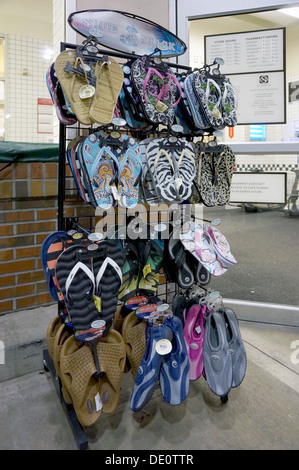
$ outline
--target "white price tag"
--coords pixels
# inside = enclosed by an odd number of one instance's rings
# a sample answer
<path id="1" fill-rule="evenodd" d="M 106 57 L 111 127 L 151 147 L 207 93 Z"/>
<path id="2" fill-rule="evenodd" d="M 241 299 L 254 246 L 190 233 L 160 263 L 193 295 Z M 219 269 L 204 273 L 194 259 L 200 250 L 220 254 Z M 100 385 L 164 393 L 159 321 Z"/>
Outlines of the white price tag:
<path id="1" fill-rule="evenodd" d="M 156 352 L 161 355 L 165 355 L 171 352 L 172 348 L 172 344 L 170 340 L 166 339 L 162 339 L 158 341 L 157 342 L 155 346 Z"/>
<path id="2" fill-rule="evenodd" d="M 103 404 L 100 397 L 99 393 L 99 391 L 95 397 L 95 401 L 96 409 L 97 412 L 101 410 L 103 408 Z"/>

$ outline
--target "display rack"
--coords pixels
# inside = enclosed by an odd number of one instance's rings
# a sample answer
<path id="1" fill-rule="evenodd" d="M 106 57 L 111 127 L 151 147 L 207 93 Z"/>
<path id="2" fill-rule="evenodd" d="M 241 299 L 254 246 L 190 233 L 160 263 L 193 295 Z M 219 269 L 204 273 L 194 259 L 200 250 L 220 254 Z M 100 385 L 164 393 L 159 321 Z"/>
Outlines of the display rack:
<path id="1" fill-rule="evenodd" d="M 71 140 L 68 135 L 68 127 L 60 122 L 59 125 L 59 150 L 58 173 L 58 201 L 57 224 L 57 229 L 67 231 L 72 229 L 93 231 L 95 228 L 95 216 L 84 216 L 84 225 L 82 222 L 83 217 L 65 217 L 65 205 L 71 193 L 74 193 L 74 189 L 71 184 L 67 186 L 66 182 L 68 178 L 73 181 L 72 176 L 67 176 L 66 168 L 68 164 L 66 158 L 66 152 L 69 141 Z M 88 450 L 88 439 L 84 429 L 78 420 L 76 414 L 72 405 L 67 404 L 64 400 L 62 392 L 62 385 L 50 356 L 48 350 L 43 350 L 43 363 L 45 371 L 49 372 L 53 381 L 59 400 L 66 415 L 77 445 L 79 450 Z M 163 275 L 163 280 L 159 287 L 164 287 L 163 299 L 170 304 L 170 300 L 177 291 L 177 285 L 169 283 Z M 108 54 L 121 60 L 138 59 L 140 56 L 136 54 L 122 53 L 103 49 L 99 49 L 100 54 Z M 79 123 L 71 126 L 72 132 L 80 135 L 81 131 L 92 133 L 94 127 L 87 128 Z M 167 62 L 170 68 L 181 69 L 187 71 L 192 71 L 191 67 L 175 63 Z M 67 49 L 75 49 L 79 46 L 71 43 L 61 42 L 61 52 Z M 75 202 L 82 203 L 78 195 Z M 63 306 L 58 303 L 58 310 Z M 68 200 L 74 203 L 73 197 Z"/>

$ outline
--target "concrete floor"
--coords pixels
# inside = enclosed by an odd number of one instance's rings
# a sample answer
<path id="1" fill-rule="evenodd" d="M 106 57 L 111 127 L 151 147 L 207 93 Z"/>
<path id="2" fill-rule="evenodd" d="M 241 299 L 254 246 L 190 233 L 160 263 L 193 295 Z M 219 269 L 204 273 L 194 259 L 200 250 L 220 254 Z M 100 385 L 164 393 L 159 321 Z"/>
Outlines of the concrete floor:
<path id="1" fill-rule="evenodd" d="M 297 340 L 299 349 L 299 327 L 286 327 L 244 322 L 240 322 L 241 331 L 247 354 L 248 363 L 246 376 L 241 386 L 230 391 L 227 404 L 223 404 L 209 389 L 203 378 L 191 383 L 188 397 L 184 403 L 175 407 L 168 405 L 163 399 L 158 388 L 150 402 L 143 411 L 134 413 L 130 410 L 129 401 L 133 383 L 130 373 L 124 374 L 120 402 L 114 415 L 102 415 L 94 426 L 85 430 L 89 450 L 148 450 L 152 451 L 205 450 L 297 450 L 299 446 L 299 355 L 291 346 L 292 342 Z M 1 406 L 0 411 L 0 450 L 74 450 L 78 448 L 65 413 L 60 403 L 50 373 L 43 371 L 42 356 L 40 369 L 0 383 Z"/>

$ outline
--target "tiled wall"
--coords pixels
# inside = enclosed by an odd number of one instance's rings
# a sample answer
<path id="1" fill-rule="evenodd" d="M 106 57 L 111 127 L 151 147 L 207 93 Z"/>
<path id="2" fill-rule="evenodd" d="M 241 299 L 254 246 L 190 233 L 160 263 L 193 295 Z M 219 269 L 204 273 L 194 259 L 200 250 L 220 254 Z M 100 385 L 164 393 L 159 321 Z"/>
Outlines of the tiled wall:
<path id="1" fill-rule="evenodd" d="M 52 45 L 45 41 L 34 38 L 10 35 L 7 35 L 6 45 L 7 49 L 7 68 L 6 91 L 6 114 L 10 114 L 11 118 L 7 119 L 6 138 L 7 141 L 29 142 L 40 142 L 48 143 L 53 141 L 53 134 L 38 133 L 37 118 L 38 120 L 37 103 L 38 98 L 50 98 L 45 79 L 48 68 L 51 63 L 51 59 L 45 60 L 43 56 L 46 49 L 52 48 Z"/>

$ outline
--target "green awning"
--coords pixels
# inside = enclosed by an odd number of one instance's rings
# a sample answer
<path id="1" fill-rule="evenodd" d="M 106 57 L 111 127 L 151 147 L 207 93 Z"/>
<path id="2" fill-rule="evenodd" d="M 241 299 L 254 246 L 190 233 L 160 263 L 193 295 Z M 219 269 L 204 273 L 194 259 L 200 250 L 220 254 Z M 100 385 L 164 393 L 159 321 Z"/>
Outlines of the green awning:
<path id="1" fill-rule="evenodd" d="M 0 143 L 0 163 L 8 163 L 25 162 L 29 163 L 34 162 L 59 162 L 59 145 L 57 144 L 30 143 L 20 142 L 4 141 Z"/>

